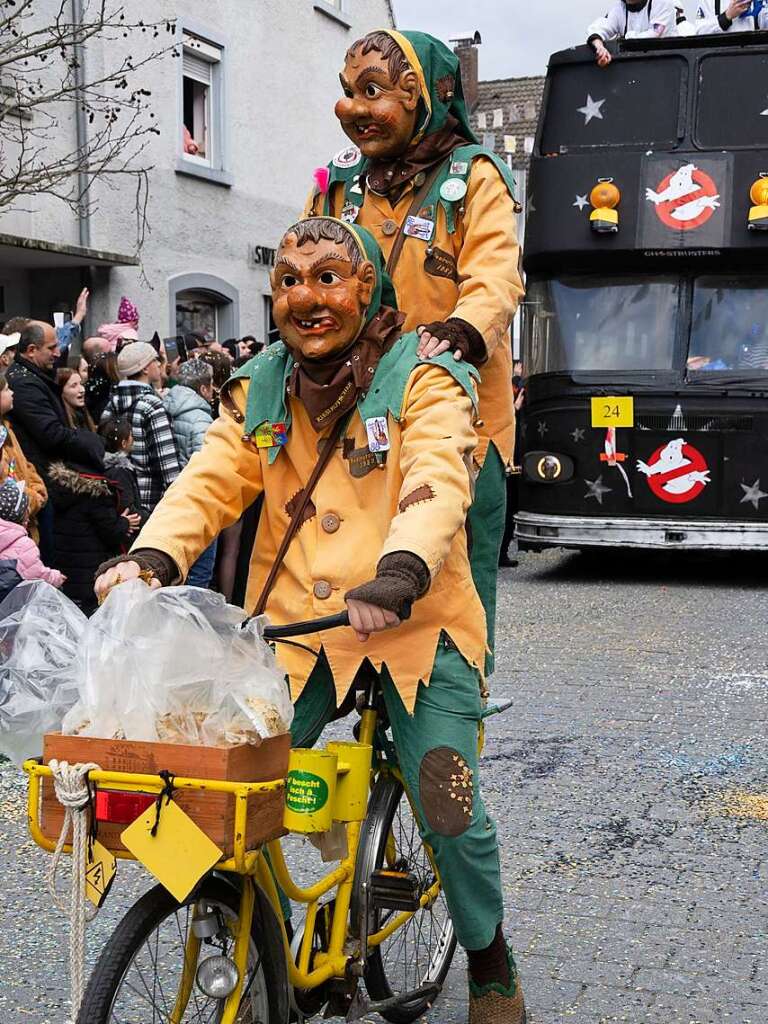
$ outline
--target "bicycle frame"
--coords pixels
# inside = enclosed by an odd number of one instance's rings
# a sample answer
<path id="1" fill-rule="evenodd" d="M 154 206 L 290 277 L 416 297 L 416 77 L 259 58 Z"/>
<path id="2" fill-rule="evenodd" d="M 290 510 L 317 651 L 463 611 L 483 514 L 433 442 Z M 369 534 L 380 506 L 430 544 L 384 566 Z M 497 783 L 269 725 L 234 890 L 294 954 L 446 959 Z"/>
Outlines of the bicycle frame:
<path id="1" fill-rule="evenodd" d="M 243 880 L 237 921 L 233 930 L 234 948 L 231 956 L 240 973 L 237 987 L 224 1003 L 219 1024 L 236 1024 L 247 970 L 250 938 L 256 901 L 255 886 L 261 887 L 273 908 L 281 930 L 289 983 L 295 988 L 311 990 L 334 978 L 343 979 L 350 973 L 361 975 L 368 952 L 380 945 L 415 916 L 413 910 L 399 913 L 376 933 L 367 935 L 367 922 L 362 925 L 360 936 L 349 935 L 348 925 L 362 821 L 346 822 L 347 854 L 325 877 L 305 889 L 294 884 L 279 840 L 274 840 L 255 850 L 246 849 L 246 826 L 249 796 L 285 788 L 285 779 L 253 783 L 174 777 L 175 789 L 195 789 L 231 794 L 235 801 L 233 855 L 218 862 L 212 870 L 242 875 Z M 52 777 L 52 769 L 32 758 L 22 765 L 29 778 L 28 805 L 28 828 L 36 844 L 51 853 L 57 845 L 41 832 L 39 817 L 43 779 Z M 166 783 L 159 776 L 110 771 L 91 771 L 89 781 L 113 790 L 161 794 Z M 193 988 L 201 941 L 190 928 L 186 940 L 182 974 L 170 1024 L 181 1024 Z M 292 953 L 278 893 L 278 885 L 289 899 L 307 906 L 304 932 L 296 961 Z M 327 950 L 313 950 L 315 925 L 323 896 L 336 891 Z M 378 720 L 370 685 L 361 717 L 358 745 L 373 748 Z M 419 910 L 429 906 L 438 898 L 442 886 L 430 851 L 436 881 L 420 898 Z M 338 764 L 338 774 L 365 772 L 369 786 L 373 769 L 373 754 L 367 764 Z M 307 623 L 288 627 L 274 627 L 274 634 L 293 635 L 306 630 Z M 114 851 L 115 858 L 136 860 L 129 851 Z M 329 626 L 343 624 L 339 615 L 321 621 Z M 403 781 L 396 766 L 390 765 L 385 769 Z"/>

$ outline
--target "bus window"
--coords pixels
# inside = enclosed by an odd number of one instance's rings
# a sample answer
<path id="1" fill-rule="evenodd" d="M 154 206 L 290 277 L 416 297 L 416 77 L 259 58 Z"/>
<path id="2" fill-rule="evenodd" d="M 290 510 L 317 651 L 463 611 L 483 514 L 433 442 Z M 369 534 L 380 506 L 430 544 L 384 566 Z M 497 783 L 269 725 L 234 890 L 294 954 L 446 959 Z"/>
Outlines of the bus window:
<path id="1" fill-rule="evenodd" d="M 530 374 L 579 371 L 654 371 L 671 370 L 674 366 L 680 284 L 677 278 L 644 279 L 624 277 L 598 281 L 594 278 L 570 278 L 530 281 L 524 309 L 524 364 Z"/>
<path id="2" fill-rule="evenodd" d="M 708 372 L 734 370 L 757 372 L 768 370 L 768 331 L 765 326 L 768 319 L 768 278 L 751 276 L 715 276 L 698 278 L 694 283 L 693 312 L 688 362 L 689 371 Z"/>

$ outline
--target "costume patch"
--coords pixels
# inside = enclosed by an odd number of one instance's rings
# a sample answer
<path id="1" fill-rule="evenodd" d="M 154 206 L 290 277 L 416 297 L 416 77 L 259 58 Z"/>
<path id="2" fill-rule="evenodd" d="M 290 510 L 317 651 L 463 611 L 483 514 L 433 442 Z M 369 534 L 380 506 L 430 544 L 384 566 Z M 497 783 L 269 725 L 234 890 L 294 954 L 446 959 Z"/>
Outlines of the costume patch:
<path id="1" fill-rule="evenodd" d="M 363 478 L 380 465 L 379 457 L 367 447 L 354 449 L 354 440 L 345 438 L 343 446 L 343 457 L 349 464 L 349 470 L 352 477 L 358 479 Z"/>
<path id="2" fill-rule="evenodd" d="M 463 176 L 467 174 L 469 167 L 469 162 L 462 160 L 453 160 L 450 165 L 449 170 L 449 175 L 458 175 Z"/>
<path id="3" fill-rule="evenodd" d="M 429 242 L 432 238 L 434 231 L 435 225 L 433 220 L 410 215 L 406 219 L 404 229 L 404 233 L 409 236 L 418 238 L 424 241 Z"/>
<path id="4" fill-rule="evenodd" d="M 303 490 L 299 490 L 293 496 L 284 506 L 286 512 L 291 520 L 302 499 L 303 494 Z M 305 523 L 315 517 L 316 513 L 316 507 L 310 498 L 304 510 L 299 524 L 299 528 Z"/>
<path id="5" fill-rule="evenodd" d="M 342 209 L 340 219 L 346 223 L 354 223 L 359 215 L 360 211 L 360 208 L 351 203 L 346 203 Z"/>
<path id="6" fill-rule="evenodd" d="M 418 217 L 426 220 L 433 221 L 435 220 L 435 204 L 429 204 L 422 207 L 418 212 Z"/>
<path id="7" fill-rule="evenodd" d="M 454 281 L 458 279 L 457 263 L 455 257 L 451 254 L 439 248 L 433 247 L 427 250 L 424 263 L 424 270 L 432 276 L 441 277 Z"/>
<path id="8" fill-rule="evenodd" d="M 437 95 L 441 102 L 445 103 L 453 98 L 455 90 L 455 79 L 453 74 L 447 74 L 436 80 L 435 84 Z"/>
<path id="9" fill-rule="evenodd" d="M 428 752 L 422 760 L 420 768 L 419 791 L 421 803 L 428 826 L 441 836 L 456 837 L 462 834 L 470 827 L 473 808 L 473 773 L 462 756 L 454 749 L 447 747 L 438 747 Z"/>
<path id="10" fill-rule="evenodd" d="M 390 443 L 387 420 L 382 417 L 373 417 L 365 421 L 369 450 L 373 453 L 384 452 L 390 450 Z"/>
<path id="11" fill-rule="evenodd" d="M 254 442 L 259 449 L 270 448 L 287 444 L 288 438 L 285 422 L 277 422 L 273 423 L 265 421 L 256 427 L 253 437 Z"/>
<path id="12" fill-rule="evenodd" d="M 428 484 L 422 484 L 403 498 L 399 503 L 399 510 L 402 514 L 411 506 L 435 499 L 435 493 L 432 487 Z"/>
<path id="13" fill-rule="evenodd" d="M 349 168 L 357 164 L 362 158 L 361 152 L 357 146 L 351 145 L 339 151 L 333 158 L 333 165 L 341 169 Z"/>

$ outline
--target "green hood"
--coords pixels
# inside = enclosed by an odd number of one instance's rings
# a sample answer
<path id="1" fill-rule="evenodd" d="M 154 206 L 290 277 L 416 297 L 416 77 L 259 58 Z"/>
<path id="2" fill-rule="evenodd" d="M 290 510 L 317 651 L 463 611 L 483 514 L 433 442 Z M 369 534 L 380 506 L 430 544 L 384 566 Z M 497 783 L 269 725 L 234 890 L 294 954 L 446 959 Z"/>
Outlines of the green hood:
<path id="1" fill-rule="evenodd" d="M 425 108 L 425 119 L 420 125 L 416 136 L 416 140 L 440 130 L 445 124 L 449 114 L 453 115 L 459 123 L 461 134 L 471 143 L 477 144 L 478 140 L 470 126 L 461 80 L 459 59 L 447 45 L 427 33 L 407 31 L 384 30 L 396 41 L 421 80 L 422 101 Z"/>
<path id="2" fill-rule="evenodd" d="M 367 229 L 341 221 L 335 221 L 340 224 L 352 235 L 365 258 L 373 263 L 376 273 L 376 286 L 370 303 L 367 309 L 366 324 L 370 322 L 383 306 L 390 307 L 394 309 L 398 308 L 396 294 L 393 283 L 386 269 L 386 261 L 382 251 L 374 237 Z"/>

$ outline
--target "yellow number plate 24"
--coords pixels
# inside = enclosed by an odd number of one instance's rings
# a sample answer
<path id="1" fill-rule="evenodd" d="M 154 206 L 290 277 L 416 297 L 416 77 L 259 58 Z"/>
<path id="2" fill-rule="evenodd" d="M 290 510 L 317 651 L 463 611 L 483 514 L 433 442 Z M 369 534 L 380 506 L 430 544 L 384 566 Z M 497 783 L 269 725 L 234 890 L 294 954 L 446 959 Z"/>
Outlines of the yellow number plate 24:
<path id="1" fill-rule="evenodd" d="M 608 396 L 591 399 L 591 422 L 593 428 L 608 427 L 615 427 L 630 428 L 634 426 L 634 399 L 630 396 L 613 397 Z"/>

